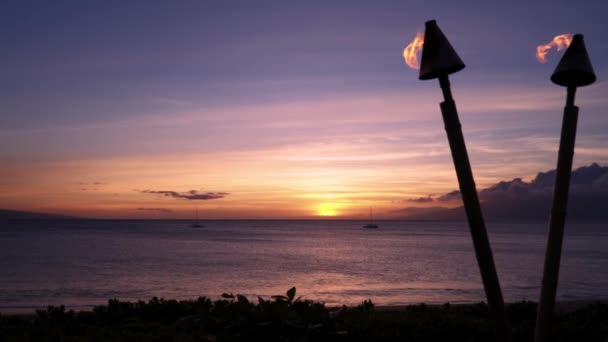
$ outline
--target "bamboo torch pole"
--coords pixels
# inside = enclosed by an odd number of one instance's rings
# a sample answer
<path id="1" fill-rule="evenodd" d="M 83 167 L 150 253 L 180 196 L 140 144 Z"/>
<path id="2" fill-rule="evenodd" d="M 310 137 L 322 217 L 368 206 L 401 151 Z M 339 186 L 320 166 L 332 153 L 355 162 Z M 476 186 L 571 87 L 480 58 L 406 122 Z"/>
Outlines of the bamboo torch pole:
<path id="1" fill-rule="evenodd" d="M 535 330 L 535 342 L 549 342 L 552 337 L 551 333 L 559 275 L 560 262 L 567 209 L 569 189 L 574 152 L 578 115 L 579 109 L 574 104 L 577 87 L 585 86 L 593 83 L 596 78 L 587 53 L 582 35 L 577 34 L 559 63 L 551 79 L 554 83 L 567 87 L 567 95 L 562 124 L 553 201 L 551 212 L 540 297 Z"/>
<path id="2" fill-rule="evenodd" d="M 505 312 L 503 299 L 489 240 L 484 221 L 478 196 L 455 103 L 452 94 L 448 75 L 462 70 L 465 66 L 437 25 L 435 21 L 431 19 L 426 25 L 419 79 L 424 80 L 438 78 L 443 94 L 444 100 L 440 105 L 460 190 L 464 204 L 476 255 L 490 312 L 491 319 L 497 342 L 510 342 L 510 331 Z"/>

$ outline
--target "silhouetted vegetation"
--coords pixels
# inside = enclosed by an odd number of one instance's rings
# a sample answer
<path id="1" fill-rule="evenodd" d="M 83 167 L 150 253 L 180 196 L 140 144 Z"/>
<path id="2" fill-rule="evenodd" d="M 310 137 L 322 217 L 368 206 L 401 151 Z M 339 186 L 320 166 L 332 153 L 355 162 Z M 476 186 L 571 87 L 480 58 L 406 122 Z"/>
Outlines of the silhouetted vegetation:
<path id="1" fill-rule="evenodd" d="M 93 311 L 85 312 L 66 311 L 64 307 L 50 307 L 28 316 L 0 316 L 0 341 L 7 341 L 492 341 L 492 335 L 488 322 L 488 307 L 484 304 L 431 306 L 422 304 L 387 310 L 377 310 L 370 299 L 355 308 L 328 308 L 322 303 L 296 298 L 296 289 L 292 288 L 284 295 L 274 296 L 268 300 L 260 298 L 255 303 L 241 295 L 223 294 L 221 299 L 215 301 L 202 297 L 197 300 L 181 301 L 154 298 L 147 302 L 125 302 L 111 299 L 107 305 L 95 307 Z M 583 306 L 576 310 L 558 317 L 555 341 L 604 341 L 608 336 L 608 305 L 598 303 Z M 536 304 L 529 302 L 521 302 L 507 306 L 515 341 L 532 341 Z"/>

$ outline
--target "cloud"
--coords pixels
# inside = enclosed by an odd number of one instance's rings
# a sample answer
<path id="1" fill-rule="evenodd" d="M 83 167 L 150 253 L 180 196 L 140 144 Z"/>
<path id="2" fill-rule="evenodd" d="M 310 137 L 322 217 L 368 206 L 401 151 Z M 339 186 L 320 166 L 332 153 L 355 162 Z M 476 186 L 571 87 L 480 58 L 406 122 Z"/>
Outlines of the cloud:
<path id="1" fill-rule="evenodd" d="M 406 201 L 410 202 L 419 203 L 427 203 L 432 202 L 435 200 L 430 196 L 426 196 L 428 197 L 423 197 L 407 199 Z"/>
<path id="2" fill-rule="evenodd" d="M 150 208 L 140 207 L 136 209 L 139 211 L 154 211 L 158 212 L 169 213 L 173 212 L 172 210 L 165 208 Z"/>
<path id="3" fill-rule="evenodd" d="M 456 200 L 461 200 L 460 190 L 455 190 L 448 193 L 441 195 L 436 198 L 436 200 L 442 202 L 446 202 Z"/>
<path id="4" fill-rule="evenodd" d="M 96 191 L 98 190 L 97 186 L 101 185 L 105 185 L 106 183 L 105 183 L 97 181 L 93 182 L 77 182 L 75 183 L 79 186 L 78 190 L 81 191 Z"/>
<path id="5" fill-rule="evenodd" d="M 144 190 L 140 193 L 153 194 L 157 194 L 165 196 L 179 199 L 196 200 L 207 200 L 220 199 L 230 194 L 226 192 L 200 192 L 197 190 L 192 190 L 185 192 L 180 192 L 169 190 Z"/>
<path id="6" fill-rule="evenodd" d="M 552 170 L 545 172 L 540 172 L 529 183 L 520 178 L 515 178 L 509 181 L 501 181 L 489 187 L 479 191 L 479 196 L 482 201 L 492 200 L 497 196 L 507 196 L 514 197 L 528 195 L 543 195 L 552 194 L 556 176 L 556 170 Z M 578 168 L 572 172 L 570 192 L 576 194 L 594 192 L 608 192 L 608 167 L 602 167 L 596 163 L 590 165 Z M 425 203 L 434 201 L 445 202 L 457 200 L 461 201 L 460 190 L 455 190 L 434 198 L 430 196 L 418 198 L 408 199 L 409 202 Z"/>
<path id="7" fill-rule="evenodd" d="M 76 182 L 77 185 L 100 185 L 107 184 L 99 181 L 92 182 L 81 181 L 79 181 L 81 182 Z"/>
<path id="8" fill-rule="evenodd" d="M 535 178 L 529 182 L 525 182 L 520 178 L 516 178 L 510 181 L 503 181 L 481 191 L 479 197 L 490 199 L 496 194 L 522 195 L 531 194 L 552 194 L 556 176 L 556 170 L 552 170 L 545 172 L 539 172 Z M 570 194 L 584 194 L 608 192 L 608 167 L 602 167 L 596 163 L 576 169 L 572 172 L 570 186 Z"/>
<path id="9" fill-rule="evenodd" d="M 540 172 L 531 181 L 527 182 L 518 177 L 508 181 L 502 181 L 479 191 L 479 195 L 484 215 L 490 220 L 546 220 L 549 215 L 553 196 L 553 190 L 556 177 L 556 170 L 552 170 L 545 172 Z M 605 205 L 608 201 L 608 168 L 595 163 L 573 170 L 571 178 L 568 214 L 568 219 L 580 221 L 599 221 L 608 219 L 608 213 L 605 209 Z M 458 220 L 465 218 L 463 206 L 455 208 L 439 208 L 431 214 L 419 211 L 413 211 L 408 208 L 401 209 L 401 214 L 413 219 Z M 437 202 L 462 201 L 459 190 L 455 190 L 450 192 L 430 199 Z M 414 199 L 408 201 L 421 203 L 428 202 L 425 197 Z"/>

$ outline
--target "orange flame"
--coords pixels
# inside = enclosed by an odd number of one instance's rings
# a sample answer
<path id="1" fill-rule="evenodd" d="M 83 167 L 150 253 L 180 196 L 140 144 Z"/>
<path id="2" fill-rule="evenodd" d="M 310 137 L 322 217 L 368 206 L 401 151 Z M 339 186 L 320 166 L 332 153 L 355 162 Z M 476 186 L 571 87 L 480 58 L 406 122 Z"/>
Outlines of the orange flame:
<path id="1" fill-rule="evenodd" d="M 424 42 L 424 33 L 418 32 L 415 37 L 409 45 L 404 49 L 403 54 L 406 63 L 410 68 L 415 69 L 420 69 L 420 64 L 419 60 L 418 55 L 422 50 Z"/>
<path id="2" fill-rule="evenodd" d="M 537 60 L 541 63 L 547 63 L 546 56 L 547 54 L 552 47 L 557 47 L 557 52 L 569 46 L 573 38 L 573 34 L 567 33 L 566 34 L 562 34 L 554 37 L 552 41 L 546 44 L 541 45 L 537 46 L 536 51 L 536 56 Z"/>

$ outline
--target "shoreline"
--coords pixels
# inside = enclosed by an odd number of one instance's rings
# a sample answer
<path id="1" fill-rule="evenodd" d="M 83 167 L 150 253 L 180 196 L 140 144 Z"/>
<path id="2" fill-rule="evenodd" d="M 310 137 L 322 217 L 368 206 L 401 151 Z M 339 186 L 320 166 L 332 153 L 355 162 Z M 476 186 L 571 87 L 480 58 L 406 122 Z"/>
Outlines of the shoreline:
<path id="1" fill-rule="evenodd" d="M 107 306 L 109 300 L 102 304 L 79 305 L 67 306 L 63 305 L 29 306 L 0 306 L 0 315 L 5 316 L 26 316 L 35 315 L 37 310 L 46 310 L 50 307 L 58 307 L 63 306 L 66 311 L 83 312 L 92 312 L 95 307 L 103 306 Z M 422 305 L 430 307 L 441 307 L 447 305 L 458 307 L 474 306 L 480 304 L 487 304 L 483 301 L 477 302 L 455 302 L 433 303 L 424 303 L 424 302 L 405 304 L 383 305 L 375 305 L 374 308 L 379 311 L 388 312 L 398 312 L 403 311 L 409 308 Z M 586 306 L 594 304 L 599 304 L 608 305 L 608 299 L 586 299 L 584 300 L 565 300 L 556 302 L 556 314 L 563 314 L 570 313 Z M 351 309 L 357 307 L 358 304 L 345 305 L 340 306 L 330 305 L 326 306 L 328 310 L 337 310 L 345 307 Z M 538 304 L 534 301 L 522 300 L 523 301 L 506 302 L 505 305 L 510 306 L 522 303 L 529 303 Z M 177 300 L 187 302 L 197 300 L 191 299 L 189 300 Z M 129 301 L 125 300 L 124 302 L 136 303 L 138 301 Z M 306 299 L 315 302 L 317 302 L 313 299 Z"/>

